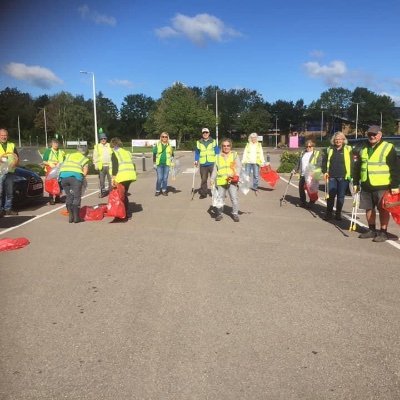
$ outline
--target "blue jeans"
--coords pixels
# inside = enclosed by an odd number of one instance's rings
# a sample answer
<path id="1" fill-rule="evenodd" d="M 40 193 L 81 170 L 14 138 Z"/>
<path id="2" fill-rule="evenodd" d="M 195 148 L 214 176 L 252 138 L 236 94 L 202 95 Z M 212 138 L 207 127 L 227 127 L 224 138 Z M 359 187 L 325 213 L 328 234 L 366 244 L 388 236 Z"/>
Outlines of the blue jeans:
<path id="1" fill-rule="evenodd" d="M 14 173 L 10 173 L 5 174 L 0 180 L 1 182 L 1 186 L 0 195 L 1 205 L 0 209 L 8 211 L 12 209 L 13 195 L 13 191 Z M 4 198 L 4 203 L 3 201 Z"/>
<path id="2" fill-rule="evenodd" d="M 252 176 L 253 184 L 253 189 L 256 190 L 258 189 L 259 175 L 259 170 L 260 168 L 258 164 L 253 164 L 247 163 L 245 166 L 245 170 L 246 174 L 250 177 Z"/>
<path id="3" fill-rule="evenodd" d="M 156 188 L 156 192 L 165 191 L 167 191 L 167 184 L 169 172 L 169 166 L 165 165 L 158 165 L 157 168 L 157 177 Z"/>
<path id="4" fill-rule="evenodd" d="M 327 212 L 332 212 L 333 210 L 335 197 L 337 197 L 336 206 L 336 212 L 339 213 L 341 212 L 344 204 L 345 194 L 349 184 L 349 181 L 343 178 L 329 178 L 329 197 L 327 201 Z"/>

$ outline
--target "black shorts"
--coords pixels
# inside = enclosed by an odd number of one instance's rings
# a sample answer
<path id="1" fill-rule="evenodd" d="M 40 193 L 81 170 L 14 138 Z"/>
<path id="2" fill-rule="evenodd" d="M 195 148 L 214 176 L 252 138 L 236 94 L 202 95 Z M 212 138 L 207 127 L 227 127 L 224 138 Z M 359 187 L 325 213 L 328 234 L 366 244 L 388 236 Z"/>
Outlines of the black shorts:
<path id="1" fill-rule="evenodd" d="M 377 208 L 379 209 L 381 205 L 381 201 L 383 196 L 386 191 L 387 190 L 378 190 L 371 192 L 361 191 L 360 196 L 360 208 L 367 210 L 371 210 Z"/>

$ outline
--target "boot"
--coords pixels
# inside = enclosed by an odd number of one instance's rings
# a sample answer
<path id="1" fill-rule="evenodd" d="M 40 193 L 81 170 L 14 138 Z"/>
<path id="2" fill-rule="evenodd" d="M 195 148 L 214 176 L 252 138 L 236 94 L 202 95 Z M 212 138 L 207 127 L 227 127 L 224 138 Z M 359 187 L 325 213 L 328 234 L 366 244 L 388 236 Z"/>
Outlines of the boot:
<path id="1" fill-rule="evenodd" d="M 341 211 L 336 211 L 335 218 L 335 220 L 340 221 L 342 220 L 342 216 Z"/>
<path id="2" fill-rule="evenodd" d="M 72 209 L 72 205 L 66 205 L 66 206 L 68 213 L 69 219 L 69 223 L 73 223 L 74 221 L 73 213 Z"/>
<path id="3" fill-rule="evenodd" d="M 325 216 L 324 215 L 324 220 L 327 221 L 331 220 L 333 218 L 332 211 L 328 210 L 327 209 Z"/>
<path id="4" fill-rule="evenodd" d="M 84 221 L 79 217 L 80 208 L 81 207 L 73 205 L 75 206 L 72 206 L 73 216 L 73 222 L 75 223 L 79 223 Z"/>

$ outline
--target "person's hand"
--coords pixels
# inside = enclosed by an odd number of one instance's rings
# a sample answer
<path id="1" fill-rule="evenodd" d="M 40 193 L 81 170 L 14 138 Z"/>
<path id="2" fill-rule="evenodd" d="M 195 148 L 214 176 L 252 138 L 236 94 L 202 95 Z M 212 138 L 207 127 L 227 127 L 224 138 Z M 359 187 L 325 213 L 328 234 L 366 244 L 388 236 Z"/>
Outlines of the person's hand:
<path id="1" fill-rule="evenodd" d="M 292 169 L 291 174 L 295 174 L 296 172 L 296 170 L 294 169 Z"/>
<path id="2" fill-rule="evenodd" d="M 328 181 L 329 177 L 329 174 L 328 173 L 324 173 L 324 177 L 325 181 Z"/>
<path id="3" fill-rule="evenodd" d="M 353 190 L 354 194 L 358 193 L 359 191 L 359 186 L 355 185 L 353 185 Z"/>
<path id="4" fill-rule="evenodd" d="M 115 179 L 116 178 L 112 178 L 112 187 L 115 188 L 117 187 L 117 183 Z"/>
<path id="5" fill-rule="evenodd" d="M 153 167 L 156 171 L 157 167 L 156 162 L 155 164 L 154 162 Z"/>
<path id="6" fill-rule="evenodd" d="M 393 188 L 392 190 L 391 188 L 391 193 L 392 195 L 397 194 L 399 194 L 400 193 L 400 189 L 398 188 Z"/>
<path id="7" fill-rule="evenodd" d="M 214 180 L 211 180 L 210 182 L 210 186 L 213 187 L 214 187 L 215 183 Z"/>
<path id="8" fill-rule="evenodd" d="M 198 167 L 198 161 L 194 161 L 194 166 L 197 167 Z"/>

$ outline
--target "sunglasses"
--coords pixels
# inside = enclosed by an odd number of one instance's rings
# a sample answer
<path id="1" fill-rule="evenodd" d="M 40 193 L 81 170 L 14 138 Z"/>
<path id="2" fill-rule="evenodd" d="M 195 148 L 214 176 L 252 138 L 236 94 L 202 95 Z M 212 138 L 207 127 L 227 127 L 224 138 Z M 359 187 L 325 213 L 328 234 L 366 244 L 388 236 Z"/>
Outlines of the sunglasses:
<path id="1" fill-rule="evenodd" d="M 313 146 L 306 146 L 306 148 L 311 148 L 315 146 Z"/>
<path id="2" fill-rule="evenodd" d="M 161 138 L 168 138 L 168 136 L 161 136 Z"/>

